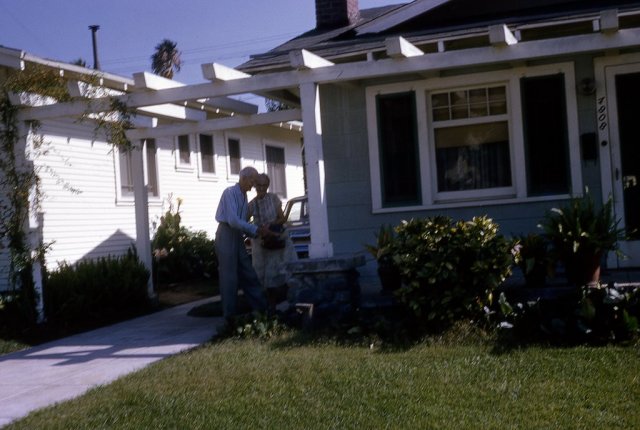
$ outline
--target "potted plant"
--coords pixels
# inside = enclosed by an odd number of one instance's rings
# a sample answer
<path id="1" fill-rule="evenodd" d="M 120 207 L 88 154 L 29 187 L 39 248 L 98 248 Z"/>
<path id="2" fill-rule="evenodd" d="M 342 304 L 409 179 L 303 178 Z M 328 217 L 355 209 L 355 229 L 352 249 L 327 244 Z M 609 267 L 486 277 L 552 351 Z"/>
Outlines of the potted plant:
<path id="1" fill-rule="evenodd" d="M 398 270 L 393 263 L 392 255 L 390 251 L 395 235 L 393 227 L 384 223 L 376 234 L 376 243 L 364 245 L 370 254 L 376 259 L 378 266 L 377 270 L 382 286 L 383 291 L 387 292 L 391 292 L 400 288 L 401 284 L 400 275 Z"/>
<path id="2" fill-rule="evenodd" d="M 552 246 L 553 251 L 557 259 L 563 263 L 570 283 L 579 286 L 597 284 L 600 278 L 600 268 L 603 255 L 609 251 L 618 251 L 617 242 L 624 238 L 624 230 L 618 227 L 619 221 L 615 219 L 613 212 L 613 201 L 611 197 L 598 209 L 595 204 L 587 189 L 582 197 L 574 197 L 564 208 L 553 208 L 546 216 L 541 226 Z"/>
<path id="3" fill-rule="evenodd" d="M 533 233 L 523 236 L 517 237 L 518 244 L 519 258 L 517 265 L 521 270 L 525 278 L 526 287 L 540 287 L 544 286 L 547 276 L 552 273 L 552 261 L 549 255 L 549 244 L 544 236 Z"/>

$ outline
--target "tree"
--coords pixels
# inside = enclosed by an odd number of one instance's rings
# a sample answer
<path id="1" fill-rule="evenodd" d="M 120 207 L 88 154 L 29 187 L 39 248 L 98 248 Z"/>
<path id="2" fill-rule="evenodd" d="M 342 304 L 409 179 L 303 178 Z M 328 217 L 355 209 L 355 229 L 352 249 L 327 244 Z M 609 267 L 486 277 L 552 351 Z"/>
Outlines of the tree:
<path id="1" fill-rule="evenodd" d="M 181 68 L 181 53 L 177 48 L 177 43 L 165 38 L 164 40 L 155 47 L 156 51 L 151 57 L 152 63 L 152 72 L 169 79 L 173 79 L 174 72 L 179 72 Z"/>
<path id="2" fill-rule="evenodd" d="M 292 109 L 292 107 L 280 101 L 271 99 L 265 99 L 265 106 L 267 110 L 267 112 L 271 112 Z"/>
<path id="3" fill-rule="evenodd" d="M 83 67 L 87 67 L 87 64 L 85 60 L 81 58 L 78 58 L 76 59 L 69 64 L 71 64 Z"/>

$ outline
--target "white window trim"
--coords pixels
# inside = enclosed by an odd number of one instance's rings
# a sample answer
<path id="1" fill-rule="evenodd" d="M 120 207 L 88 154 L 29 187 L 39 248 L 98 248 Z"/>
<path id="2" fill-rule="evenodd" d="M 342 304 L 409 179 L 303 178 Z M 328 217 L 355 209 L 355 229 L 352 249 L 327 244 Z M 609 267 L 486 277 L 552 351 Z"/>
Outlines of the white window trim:
<path id="1" fill-rule="evenodd" d="M 239 144 L 240 158 L 240 169 L 244 168 L 244 161 L 242 149 L 242 139 L 240 135 L 233 133 L 224 133 L 224 143 L 226 158 L 227 178 L 231 180 L 238 180 L 240 175 L 231 173 L 230 157 L 229 144 L 229 140 L 232 139 L 238 140 Z"/>
<path id="2" fill-rule="evenodd" d="M 218 169 L 218 153 L 215 147 L 215 135 L 212 133 L 197 133 L 197 154 L 198 174 L 198 178 L 203 181 L 210 181 L 214 182 L 219 180 Z M 200 137 L 202 135 L 209 135 L 212 139 L 214 171 L 213 173 L 209 172 L 204 172 L 202 166 L 202 155 Z"/>
<path id="3" fill-rule="evenodd" d="M 123 196 L 121 190 L 120 161 L 120 149 L 116 147 L 113 152 L 114 156 L 115 175 L 116 195 L 116 205 L 121 206 L 133 206 L 135 202 L 134 195 L 128 196 Z M 159 150 L 158 146 L 158 142 L 156 139 L 156 150 L 155 154 L 156 162 L 156 176 L 158 180 L 158 196 L 148 195 L 148 204 L 152 206 L 161 206 L 162 204 L 160 178 L 158 168 L 159 165 L 158 160 L 158 154 Z M 143 150 L 143 164 L 145 185 L 148 185 L 148 169 L 146 153 L 146 141 L 141 149 L 132 149 L 135 150 Z"/>
<path id="4" fill-rule="evenodd" d="M 373 213 L 386 213 L 425 209 L 468 207 L 472 206 L 559 200 L 568 198 L 569 194 L 538 197 L 528 197 L 524 153 L 524 138 L 522 128 L 522 111 L 519 86 L 521 78 L 563 73 L 565 78 L 565 96 L 566 100 L 570 174 L 571 180 L 571 194 L 578 195 L 583 191 L 579 147 L 579 135 L 574 65 L 571 61 L 549 65 L 530 67 L 521 67 L 508 70 L 439 78 L 366 87 L 366 102 L 372 206 Z M 469 87 L 488 86 L 506 84 L 511 161 L 512 186 L 494 189 L 449 193 L 436 193 L 433 127 L 428 127 L 426 119 L 430 117 L 426 94 L 431 91 L 457 90 Z M 422 205 L 383 208 L 382 203 L 382 189 L 378 148 L 377 114 L 375 96 L 383 94 L 390 94 L 409 91 L 415 92 L 418 135 L 418 148 L 422 198 Z"/>
<path id="5" fill-rule="evenodd" d="M 194 143 L 193 145 L 194 137 L 192 134 L 187 134 L 188 138 L 189 151 L 190 155 L 190 160 L 189 164 L 182 163 L 180 157 L 179 136 L 175 136 L 174 140 L 175 154 L 175 167 L 176 171 L 181 172 L 193 172 L 194 168 Z"/>
<path id="6" fill-rule="evenodd" d="M 287 179 L 289 176 L 289 167 L 290 165 L 287 158 L 288 153 L 287 146 L 280 142 L 272 141 L 274 140 L 263 139 L 262 145 L 263 161 L 263 173 L 270 174 L 267 170 L 267 161 L 266 150 L 267 146 L 275 148 L 282 149 L 284 154 L 285 183 L 286 193 L 287 191 L 287 196 L 282 199 L 284 203 L 289 196 L 289 184 Z"/>

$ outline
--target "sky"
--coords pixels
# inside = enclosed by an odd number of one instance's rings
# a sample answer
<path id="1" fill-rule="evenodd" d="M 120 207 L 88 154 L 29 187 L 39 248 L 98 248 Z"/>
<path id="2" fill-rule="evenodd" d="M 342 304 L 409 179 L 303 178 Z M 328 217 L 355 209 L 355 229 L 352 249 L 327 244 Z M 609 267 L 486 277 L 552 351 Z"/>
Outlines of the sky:
<path id="1" fill-rule="evenodd" d="M 177 43 L 183 63 L 181 70 L 173 79 L 189 84 L 203 82 L 200 64 L 215 62 L 233 67 L 249 59 L 250 55 L 267 51 L 294 37 L 315 27 L 315 0 L 102 0 L 0 0 L 0 45 L 21 50 L 40 57 L 66 62 L 83 59 L 89 68 L 94 66 L 90 25 L 100 25 L 97 34 L 98 57 L 101 70 L 130 78 L 136 72 L 151 71 L 151 56 L 156 45 L 164 39 L 169 39 Z M 408 2 L 408 0 L 358 0 L 361 9 Z"/>

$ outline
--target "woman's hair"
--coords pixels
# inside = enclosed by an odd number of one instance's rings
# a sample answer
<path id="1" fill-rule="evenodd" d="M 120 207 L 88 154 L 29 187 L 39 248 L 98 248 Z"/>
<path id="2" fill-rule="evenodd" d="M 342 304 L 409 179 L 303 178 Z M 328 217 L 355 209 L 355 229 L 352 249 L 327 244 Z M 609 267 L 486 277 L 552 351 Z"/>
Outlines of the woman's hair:
<path id="1" fill-rule="evenodd" d="M 270 185 L 270 179 L 268 175 L 264 173 L 260 173 L 262 174 L 258 174 L 257 178 L 256 176 L 256 181 L 265 180 L 267 185 Z"/>

